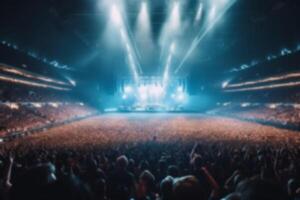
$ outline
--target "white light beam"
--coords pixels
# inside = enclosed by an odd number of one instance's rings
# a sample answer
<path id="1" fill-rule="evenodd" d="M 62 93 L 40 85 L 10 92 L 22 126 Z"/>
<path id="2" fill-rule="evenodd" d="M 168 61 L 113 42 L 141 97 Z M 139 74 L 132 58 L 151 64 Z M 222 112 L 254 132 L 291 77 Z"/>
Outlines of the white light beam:
<path id="1" fill-rule="evenodd" d="M 235 3 L 238 0 L 232 0 L 224 9 L 219 15 L 212 19 L 212 14 L 213 15 L 215 15 L 215 9 L 217 9 L 213 6 L 209 17 L 213 20 L 212 21 L 203 33 L 200 31 L 199 33 L 193 41 L 190 48 L 189 49 L 183 59 L 179 66 L 176 68 L 175 73 L 178 73 L 181 69 L 187 60 L 203 39 L 208 33 L 215 25 L 226 13 Z"/>

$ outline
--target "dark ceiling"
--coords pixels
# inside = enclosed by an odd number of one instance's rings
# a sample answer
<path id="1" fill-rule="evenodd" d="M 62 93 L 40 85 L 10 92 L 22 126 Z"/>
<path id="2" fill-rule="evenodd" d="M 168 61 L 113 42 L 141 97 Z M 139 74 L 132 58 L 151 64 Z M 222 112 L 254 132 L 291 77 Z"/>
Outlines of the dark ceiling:
<path id="1" fill-rule="evenodd" d="M 28 0 L 24 1 L 16 0 L 2 0 L 0 4 L 0 40 L 5 40 L 15 43 L 20 47 L 58 61 L 73 68 L 85 71 L 96 71 L 103 74 L 108 73 L 122 73 L 129 70 L 123 59 L 110 51 L 101 42 L 101 36 L 105 28 L 106 20 L 98 6 L 101 0 Z M 238 0 L 236 4 L 230 9 L 222 19 L 203 40 L 194 53 L 187 61 L 183 67 L 181 74 L 191 74 L 204 82 L 208 80 L 217 80 L 222 74 L 239 65 L 250 62 L 254 59 L 261 59 L 271 53 L 279 53 L 281 48 L 295 48 L 300 42 L 300 0 Z M 166 0 L 151 0 L 151 19 L 154 38 L 157 40 L 166 16 L 166 6 L 170 2 Z M 136 20 L 139 8 L 138 0 L 126 0 L 128 20 L 131 28 Z M 198 0 L 185 1 L 184 16 L 195 15 Z M 151 70 L 143 69 L 147 72 L 152 72 Z"/>

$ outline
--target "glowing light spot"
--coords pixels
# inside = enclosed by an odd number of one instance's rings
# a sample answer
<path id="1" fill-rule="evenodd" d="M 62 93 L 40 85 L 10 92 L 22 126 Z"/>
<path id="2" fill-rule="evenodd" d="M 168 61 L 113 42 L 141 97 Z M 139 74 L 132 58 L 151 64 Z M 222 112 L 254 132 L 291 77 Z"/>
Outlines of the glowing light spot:
<path id="1" fill-rule="evenodd" d="M 199 22 L 201 19 L 203 11 L 203 6 L 202 2 L 200 2 L 198 8 L 197 13 L 195 18 L 195 22 Z"/>
<path id="2" fill-rule="evenodd" d="M 272 82 L 276 81 L 280 81 L 292 78 L 298 78 L 300 77 L 300 73 L 291 73 L 289 74 L 282 75 L 278 76 L 275 76 L 267 78 L 254 81 L 249 81 L 241 83 L 233 84 L 229 84 L 228 83 L 227 88 L 234 88 L 247 86 L 256 85 L 256 84 Z"/>
<path id="3" fill-rule="evenodd" d="M 111 10 L 111 18 L 113 22 L 116 26 L 121 26 L 122 24 L 122 17 L 120 11 L 116 5 L 114 4 L 113 3 Z"/>
<path id="4" fill-rule="evenodd" d="M 170 26 L 172 30 L 178 30 L 180 27 L 180 11 L 179 2 L 175 1 L 177 2 L 174 2 L 173 8 L 170 16 Z"/>
<path id="5" fill-rule="evenodd" d="M 125 86 L 124 88 L 124 92 L 128 94 L 128 93 L 132 93 L 133 92 L 133 88 L 130 86 Z"/>
<path id="6" fill-rule="evenodd" d="M 127 99 L 127 95 L 125 94 L 123 94 L 122 97 L 123 100 L 126 100 Z"/>
<path id="7" fill-rule="evenodd" d="M 228 86 L 229 82 L 230 81 L 226 81 L 222 83 L 222 88 L 226 88 Z"/>
<path id="8" fill-rule="evenodd" d="M 6 105 L 12 110 L 18 110 L 19 109 L 19 105 L 15 103 L 7 103 Z"/>

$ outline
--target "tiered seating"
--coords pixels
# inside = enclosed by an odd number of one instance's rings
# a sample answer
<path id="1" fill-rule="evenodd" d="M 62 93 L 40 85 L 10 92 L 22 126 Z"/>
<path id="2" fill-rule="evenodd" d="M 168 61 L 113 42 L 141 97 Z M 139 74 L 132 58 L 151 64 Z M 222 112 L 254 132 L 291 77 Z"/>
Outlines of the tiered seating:
<path id="1" fill-rule="evenodd" d="M 229 115 L 240 118 L 250 120 L 259 120 L 259 121 L 268 123 L 281 125 L 284 126 L 296 127 L 300 127 L 300 107 L 296 104 L 283 105 L 277 104 L 268 104 L 254 105 L 254 106 L 250 104 L 249 106 L 245 107 L 241 107 L 241 105 L 237 105 L 224 107 L 217 109 L 217 113 L 219 113 Z"/>

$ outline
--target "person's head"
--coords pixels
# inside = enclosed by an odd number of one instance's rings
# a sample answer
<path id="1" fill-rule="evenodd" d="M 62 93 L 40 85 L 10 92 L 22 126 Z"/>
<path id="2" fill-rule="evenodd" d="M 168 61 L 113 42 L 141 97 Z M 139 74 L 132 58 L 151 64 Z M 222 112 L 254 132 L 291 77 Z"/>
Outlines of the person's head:
<path id="1" fill-rule="evenodd" d="M 160 159 L 158 163 L 159 169 L 160 171 L 164 172 L 165 171 L 167 167 L 167 163 L 165 159 Z"/>
<path id="2" fill-rule="evenodd" d="M 202 188 L 201 187 L 196 177 L 192 176 L 186 176 L 184 177 L 175 179 L 173 186 L 173 199 L 176 200 L 202 200 L 203 198 Z"/>
<path id="3" fill-rule="evenodd" d="M 198 155 L 194 157 L 191 161 L 191 163 L 194 169 L 196 170 L 201 168 L 202 166 L 203 168 L 203 160 L 201 156 Z"/>
<path id="4" fill-rule="evenodd" d="M 175 178 L 179 176 L 179 170 L 177 166 L 173 165 L 169 166 L 167 171 L 167 175 L 171 176 Z"/>
<path id="5" fill-rule="evenodd" d="M 287 184 L 287 188 L 288 194 L 290 197 L 294 197 L 298 188 L 300 188 L 300 182 L 295 180 L 296 179 L 290 179 Z"/>
<path id="6" fill-rule="evenodd" d="M 168 176 L 162 180 L 160 186 L 161 199 L 164 200 L 170 200 L 172 199 L 173 185 L 173 181 L 174 181 L 173 177 L 169 176 Z"/>
<path id="7" fill-rule="evenodd" d="M 150 171 L 146 170 L 142 172 L 139 178 L 139 185 L 138 190 L 139 188 L 139 194 L 142 196 L 146 196 L 154 190 L 155 186 L 155 178 L 153 174 Z"/>
<path id="8" fill-rule="evenodd" d="M 127 168 L 128 164 L 128 160 L 126 156 L 124 155 L 119 157 L 116 159 L 116 165 L 117 169 L 124 170 Z"/>
<path id="9" fill-rule="evenodd" d="M 278 185 L 262 179 L 254 178 L 256 179 L 249 179 L 241 182 L 237 187 L 236 192 L 240 194 L 241 198 L 241 200 L 283 200 L 287 199 L 287 195 Z"/>

